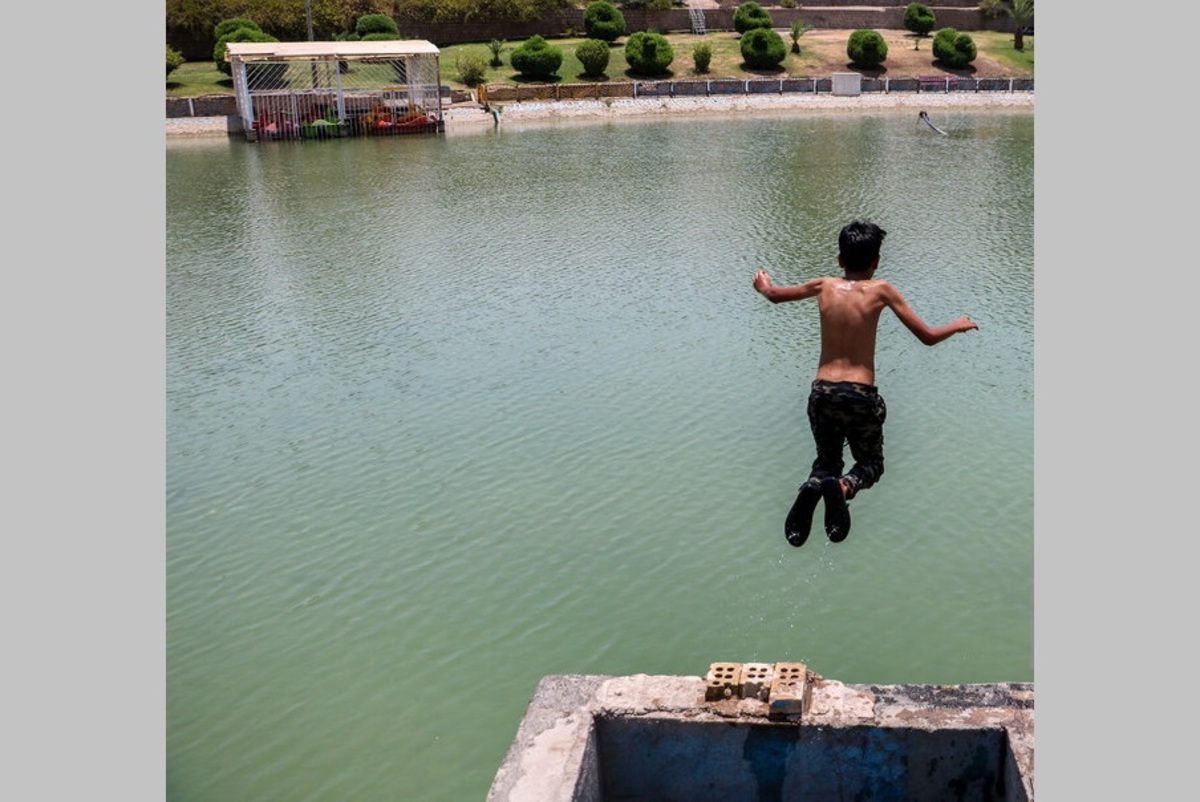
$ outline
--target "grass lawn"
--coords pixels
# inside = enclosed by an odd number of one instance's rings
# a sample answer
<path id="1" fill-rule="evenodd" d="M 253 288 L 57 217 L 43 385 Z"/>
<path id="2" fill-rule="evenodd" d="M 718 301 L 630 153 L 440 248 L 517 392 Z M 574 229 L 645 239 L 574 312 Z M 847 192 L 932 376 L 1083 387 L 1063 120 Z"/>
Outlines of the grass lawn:
<path id="1" fill-rule="evenodd" d="M 845 50 L 850 30 L 811 30 L 799 37 L 800 54 L 792 53 L 790 33 L 779 31 L 789 52 L 777 70 L 755 71 L 744 68 L 736 32 L 713 31 L 703 36 L 680 33 L 666 35 L 675 55 L 667 75 L 658 77 L 680 80 L 693 78 L 802 77 L 823 77 L 850 69 Z M 978 50 L 976 60 L 965 70 L 945 70 L 933 63 L 931 38 L 917 41 L 909 31 L 881 30 L 889 50 L 882 70 L 860 72 L 874 76 L 902 77 L 950 72 L 967 77 L 1031 77 L 1034 73 L 1034 36 L 1025 36 L 1025 51 L 1013 50 L 1013 34 L 991 31 L 969 32 Z M 186 62 L 167 77 L 166 94 L 170 97 L 187 97 L 208 94 L 233 94 L 232 79 L 216 69 L 214 62 Z M 557 75 L 562 83 L 634 80 L 624 56 L 624 36 L 612 46 L 608 68 L 603 76 L 583 76 L 583 67 L 573 53 L 582 37 L 548 39 L 550 44 L 561 49 L 564 58 Z M 457 60 L 471 53 L 490 63 L 491 52 L 487 42 L 450 45 L 440 49 L 441 82 L 456 88 L 465 88 L 458 78 Z M 510 63 L 511 52 L 520 42 L 506 43 L 501 54 L 502 66 L 488 69 L 484 80 L 490 84 L 518 84 L 528 82 L 513 70 Z M 693 55 L 694 47 L 703 40 L 713 48 L 709 70 L 702 75 L 695 73 Z"/>

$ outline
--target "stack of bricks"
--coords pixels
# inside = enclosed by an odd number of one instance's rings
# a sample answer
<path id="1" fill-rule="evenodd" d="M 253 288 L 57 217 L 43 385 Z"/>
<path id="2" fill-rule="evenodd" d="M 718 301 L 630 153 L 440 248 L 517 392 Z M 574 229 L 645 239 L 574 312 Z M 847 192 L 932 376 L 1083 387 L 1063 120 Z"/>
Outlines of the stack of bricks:
<path id="1" fill-rule="evenodd" d="M 811 692 L 806 665 L 802 663 L 782 662 L 773 664 L 754 663 L 717 662 L 711 664 L 706 679 L 705 700 L 710 702 L 732 699 L 752 699 L 766 702 L 768 706 L 768 719 L 778 721 L 799 721 L 808 706 Z"/>

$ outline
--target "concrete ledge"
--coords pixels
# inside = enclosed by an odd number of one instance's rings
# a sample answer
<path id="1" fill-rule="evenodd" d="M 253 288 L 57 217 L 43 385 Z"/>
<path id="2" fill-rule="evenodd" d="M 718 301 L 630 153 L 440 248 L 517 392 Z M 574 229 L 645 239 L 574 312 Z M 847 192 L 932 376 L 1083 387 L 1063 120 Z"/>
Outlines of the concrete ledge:
<path id="1" fill-rule="evenodd" d="M 553 675 L 542 678 L 488 793 L 489 802 L 587 802 L 639 798 L 685 798 L 690 800 L 868 798 L 922 799 L 961 798 L 1023 802 L 1033 799 L 1033 684 L 1026 683 L 944 686 L 912 685 L 848 685 L 807 672 L 812 697 L 800 722 L 771 721 L 767 702 L 757 698 L 727 698 L 707 702 L 704 677 Z"/>

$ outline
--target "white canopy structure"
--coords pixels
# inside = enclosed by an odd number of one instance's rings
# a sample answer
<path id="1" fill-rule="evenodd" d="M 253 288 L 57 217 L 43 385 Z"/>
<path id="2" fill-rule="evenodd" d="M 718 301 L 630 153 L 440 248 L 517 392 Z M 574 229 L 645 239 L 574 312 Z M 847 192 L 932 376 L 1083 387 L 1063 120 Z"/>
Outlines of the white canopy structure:
<path id="1" fill-rule="evenodd" d="M 266 42 L 235 42 L 226 45 L 226 57 L 231 66 L 238 111 L 249 140 L 323 138 L 352 135 L 385 135 L 444 131 L 438 48 L 426 40 L 395 40 L 391 41 Z"/>

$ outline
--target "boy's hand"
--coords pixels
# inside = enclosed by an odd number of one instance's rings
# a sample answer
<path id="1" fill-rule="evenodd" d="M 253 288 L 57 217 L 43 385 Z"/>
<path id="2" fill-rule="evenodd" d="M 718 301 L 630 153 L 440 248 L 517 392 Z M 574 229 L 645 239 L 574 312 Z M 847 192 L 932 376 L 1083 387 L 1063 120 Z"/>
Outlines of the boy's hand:
<path id="1" fill-rule="evenodd" d="M 968 315 L 963 315 L 956 320 L 954 324 L 959 332 L 965 332 L 971 330 L 978 330 L 978 326 Z"/>

